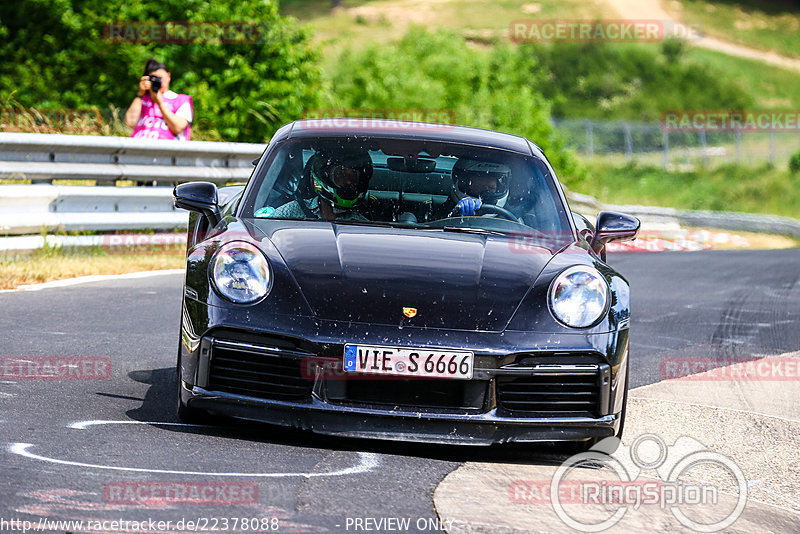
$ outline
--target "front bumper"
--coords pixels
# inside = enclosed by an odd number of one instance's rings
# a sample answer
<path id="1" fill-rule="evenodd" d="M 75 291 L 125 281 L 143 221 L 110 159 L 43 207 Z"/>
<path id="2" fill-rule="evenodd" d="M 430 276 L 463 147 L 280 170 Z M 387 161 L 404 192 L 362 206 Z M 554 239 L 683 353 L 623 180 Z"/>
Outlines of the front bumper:
<path id="1" fill-rule="evenodd" d="M 261 375 L 274 382 L 273 386 L 253 385 L 259 378 L 249 375 L 249 367 L 260 368 L 262 361 L 297 362 L 301 366 L 309 357 L 331 362 L 341 361 L 341 349 L 331 343 L 320 345 L 300 340 L 292 341 L 260 333 L 243 333 L 215 330 L 204 336 L 191 351 L 184 343 L 181 359 L 181 397 L 188 406 L 221 415 L 310 430 L 319 433 L 350 437 L 482 445 L 509 442 L 569 441 L 614 435 L 619 428 L 627 355 L 627 329 L 615 336 L 612 359 L 596 351 L 562 349 L 556 354 L 526 352 L 503 356 L 476 353 L 474 379 L 470 381 L 443 380 L 425 381 L 407 381 L 382 378 L 373 388 L 362 379 L 354 382 L 319 371 L 319 366 L 306 368 L 315 371 L 276 377 L 274 369 L 266 366 Z M 593 381 L 592 404 L 576 409 L 549 409 L 557 403 L 569 404 L 574 388 L 553 386 L 576 379 Z M 536 402 L 518 411 L 507 399 L 508 383 L 516 381 L 541 388 L 532 394 Z M 246 358 L 239 367 L 231 369 L 232 356 Z M 419 388 L 419 395 L 408 397 L 406 389 Z M 220 369 L 235 380 L 222 379 Z M 548 402 L 540 403 L 536 395 L 543 395 Z M 438 389 L 442 390 L 440 397 L 430 395 Z"/>
<path id="2" fill-rule="evenodd" d="M 606 437 L 614 435 L 619 425 L 619 413 L 595 418 L 585 417 L 512 418 L 499 416 L 496 409 L 477 415 L 415 412 L 404 410 L 373 410 L 364 408 L 337 406 L 314 398 L 307 404 L 272 401 L 237 395 L 208 391 L 198 387 L 187 388 L 185 383 L 182 393 L 190 406 L 221 415 L 310 430 L 317 433 L 346 437 L 428 442 L 426 443 L 489 445 L 494 443 L 568 441 L 583 440 L 593 437 Z"/>

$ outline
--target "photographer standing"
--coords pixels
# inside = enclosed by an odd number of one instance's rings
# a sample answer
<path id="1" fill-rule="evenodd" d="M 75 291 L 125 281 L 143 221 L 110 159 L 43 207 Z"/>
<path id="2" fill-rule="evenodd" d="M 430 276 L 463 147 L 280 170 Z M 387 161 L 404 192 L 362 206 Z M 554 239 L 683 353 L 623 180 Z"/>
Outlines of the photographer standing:
<path id="1" fill-rule="evenodd" d="M 191 95 L 179 94 L 169 90 L 170 74 L 163 63 L 151 58 L 146 63 L 144 74 L 140 79 L 137 93 L 125 115 L 125 121 L 127 125 L 134 128 L 132 138 L 189 140 L 193 113 L 193 104 Z"/>

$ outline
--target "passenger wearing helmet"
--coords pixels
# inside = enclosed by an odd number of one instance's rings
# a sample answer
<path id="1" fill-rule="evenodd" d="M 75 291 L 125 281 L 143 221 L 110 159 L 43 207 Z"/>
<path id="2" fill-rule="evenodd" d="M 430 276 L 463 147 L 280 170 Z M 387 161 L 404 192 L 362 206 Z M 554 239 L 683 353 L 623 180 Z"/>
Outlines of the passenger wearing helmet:
<path id="1" fill-rule="evenodd" d="M 511 174 L 510 167 L 504 164 L 462 158 L 457 161 L 452 170 L 453 185 L 451 193 L 451 200 L 455 205 L 448 217 L 459 216 L 471 216 L 476 214 L 483 204 L 491 204 L 501 207 L 505 206 L 508 196 Z"/>
<path id="2" fill-rule="evenodd" d="M 301 183 L 295 195 L 296 199 L 277 208 L 268 216 L 272 218 L 303 219 L 308 218 L 320 218 L 325 220 L 344 219 L 368 221 L 369 220 L 357 211 L 364 199 L 373 170 L 371 160 L 366 150 L 333 155 L 319 151 L 311 157 L 305 166 L 304 175 L 305 184 Z M 311 195 L 304 195 L 302 191 L 311 191 Z"/>

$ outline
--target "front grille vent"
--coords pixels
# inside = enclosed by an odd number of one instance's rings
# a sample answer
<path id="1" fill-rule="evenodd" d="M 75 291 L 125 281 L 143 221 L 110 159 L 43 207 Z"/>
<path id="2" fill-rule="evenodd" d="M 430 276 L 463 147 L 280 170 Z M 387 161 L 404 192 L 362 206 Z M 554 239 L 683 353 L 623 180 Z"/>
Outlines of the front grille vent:
<path id="1" fill-rule="evenodd" d="M 276 342 L 274 346 L 215 339 L 212 344 L 210 363 L 209 390 L 251 396 L 265 399 L 295 401 L 310 400 L 313 381 L 303 377 L 301 373 L 301 365 L 304 358 L 313 357 L 312 354 L 280 346 Z"/>
<path id="2" fill-rule="evenodd" d="M 496 386 L 498 407 L 514 414 L 529 416 L 549 414 L 597 416 L 600 410 L 602 385 L 600 369 L 572 370 L 565 372 L 552 372 L 537 374 L 530 376 L 498 376 Z"/>

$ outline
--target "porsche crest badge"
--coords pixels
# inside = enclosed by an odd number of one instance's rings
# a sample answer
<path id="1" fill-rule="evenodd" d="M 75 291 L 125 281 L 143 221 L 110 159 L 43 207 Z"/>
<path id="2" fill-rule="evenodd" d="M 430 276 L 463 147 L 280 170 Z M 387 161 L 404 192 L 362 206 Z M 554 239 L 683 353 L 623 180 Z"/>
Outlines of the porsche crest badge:
<path id="1" fill-rule="evenodd" d="M 412 318 L 417 314 L 417 310 L 416 308 L 408 307 L 403 307 L 403 313 L 406 317 L 411 318 Z"/>

